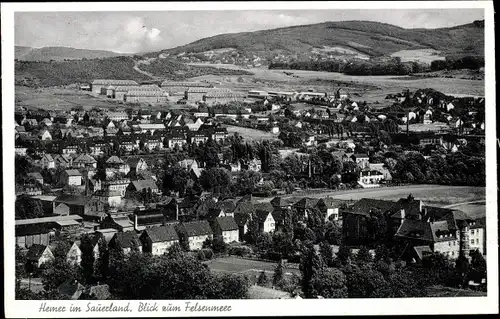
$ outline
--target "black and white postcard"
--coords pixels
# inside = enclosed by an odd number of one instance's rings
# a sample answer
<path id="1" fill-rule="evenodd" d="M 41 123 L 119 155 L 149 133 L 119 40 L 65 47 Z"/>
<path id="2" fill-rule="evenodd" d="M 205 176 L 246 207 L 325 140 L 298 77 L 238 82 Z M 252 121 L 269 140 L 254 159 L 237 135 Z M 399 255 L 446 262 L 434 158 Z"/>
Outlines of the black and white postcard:
<path id="1" fill-rule="evenodd" d="M 303 2 L 28 3 L 2 4 L 2 92 L 4 263 L 6 317 L 117 317 L 429 314 L 469 314 L 498 313 L 498 270 L 494 14 L 492 1 L 350 2 Z"/>

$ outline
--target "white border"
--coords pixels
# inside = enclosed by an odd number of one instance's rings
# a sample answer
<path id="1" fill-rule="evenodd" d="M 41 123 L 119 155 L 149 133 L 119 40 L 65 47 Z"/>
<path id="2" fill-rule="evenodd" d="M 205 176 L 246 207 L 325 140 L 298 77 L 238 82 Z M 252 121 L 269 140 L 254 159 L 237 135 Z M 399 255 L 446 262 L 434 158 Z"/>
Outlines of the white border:
<path id="1" fill-rule="evenodd" d="M 1 3 L 2 49 L 2 109 L 4 194 L 4 231 L 5 299 L 6 317 L 27 317 L 50 318 L 57 316 L 70 317 L 106 317 L 129 316 L 143 317 L 150 316 L 230 316 L 293 315 L 339 315 L 430 314 L 471 314 L 498 313 L 498 267 L 497 220 L 496 139 L 494 25 L 493 3 L 489 1 L 447 1 L 441 2 L 419 1 L 401 2 L 382 1 L 374 2 L 245 2 L 203 3 L 199 2 L 177 3 L 102 3 L 96 5 L 92 3 Z M 13 185 L 14 149 L 14 125 L 12 120 L 14 111 L 14 11 L 98 11 L 223 10 L 284 10 L 339 9 L 408 9 L 485 8 L 485 64 L 486 132 L 486 152 L 487 228 L 488 238 L 487 243 L 488 297 L 462 298 L 377 299 L 297 300 L 265 300 L 197 301 L 201 303 L 215 305 L 232 305 L 232 311 L 224 313 L 192 312 L 166 313 L 140 313 L 136 312 L 124 313 L 42 313 L 38 312 L 41 301 L 14 301 L 14 244 L 14 189 Z M 86 310 L 87 301 L 44 301 L 49 305 L 77 305 Z M 157 301 L 158 304 L 168 305 L 169 303 L 183 307 L 185 301 Z M 139 301 L 132 301 L 131 306 L 136 309 Z"/>

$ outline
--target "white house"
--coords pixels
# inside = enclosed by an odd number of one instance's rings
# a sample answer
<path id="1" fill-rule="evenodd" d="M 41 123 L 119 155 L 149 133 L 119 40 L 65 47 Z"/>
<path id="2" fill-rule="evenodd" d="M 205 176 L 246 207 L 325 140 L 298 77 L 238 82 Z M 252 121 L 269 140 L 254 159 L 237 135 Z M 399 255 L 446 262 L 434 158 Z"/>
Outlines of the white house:
<path id="1" fill-rule="evenodd" d="M 165 225 L 167 226 L 154 227 L 144 230 L 140 237 L 143 247 L 143 252 L 151 253 L 154 255 L 161 255 L 165 254 L 172 245 L 179 242 L 179 238 L 174 226 L 172 225 Z"/>
<path id="2" fill-rule="evenodd" d="M 179 236 L 179 240 L 188 240 L 190 250 L 197 250 L 201 249 L 205 240 L 213 238 L 213 232 L 208 221 L 204 220 L 202 221 L 197 221 L 182 223 L 177 227 L 177 232 Z"/>
<path id="3" fill-rule="evenodd" d="M 237 242 L 239 239 L 239 229 L 233 217 L 229 216 L 224 216 L 222 217 L 216 217 L 213 226 L 213 230 L 214 236 L 218 236 L 222 238 L 225 243 Z"/>
<path id="4" fill-rule="evenodd" d="M 273 214 L 269 211 L 262 211 L 262 210 L 256 212 L 259 223 L 259 228 L 262 232 L 266 233 L 273 232 L 275 229 L 275 220 L 272 215 Z"/>

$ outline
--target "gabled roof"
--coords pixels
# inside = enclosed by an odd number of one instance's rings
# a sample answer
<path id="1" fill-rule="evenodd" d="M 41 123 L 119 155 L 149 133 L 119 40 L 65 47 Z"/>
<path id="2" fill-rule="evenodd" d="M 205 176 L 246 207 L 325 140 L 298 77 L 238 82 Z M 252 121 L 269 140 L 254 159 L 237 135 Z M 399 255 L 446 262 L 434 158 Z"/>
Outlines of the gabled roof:
<path id="1" fill-rule="evenodd" d="M 243 227 L 247 222 L 250 218 L 250 214 L 240 213 L 235 213 L 234 215 L 234 219 L 237 224 L 239 227 Z"/>
<path id="2" fill-rule="evenodd" d="M 272 209 L 271 211 L 267 210 L 257 210 L 256 213 L 256 215 L 258 219 L 260 222 L 264 222 L 272 212 Z"/>
<path id="3" fill-rule="evenodd" d="M 163 242 L 179 240 L 179 238 L 174 226 L 172 225 L 168 225 L 164 226 L 158 227 L 153 227 L 145 230 L 144 233 L 151 238 L 151 239 L 153 243 L 158 242 Z"/>
<path id="4" fill-rule="evenodd" d="M 132 181 L 133 186 L 136 190 L 137 191 L 143 191 L 141 190 L 146 189 L 150 188 L 152 190 L 157 190 L 158 188 L 158 187 L 154 180 L 148 179 L 144 180 L 140 180 Z"/>
<path id="5" fill-rule="evenodd" d="M 123 160 L 116 156 L 112 156 L 106 160 L 106 163 L 109 164 L 123 164 L 124 162 Z"/>
<path id="6" fill-rule="evenodd" d="M 114 235 L 112 240 L 115 244 L 119 244 L 122 249 L 125 248 L 130 248 L 135 244 L 137 247 L 142 246 L 138 236 L 135 231 L 129 231 L 125 232 L 119 232 Z"/>
<path id="7" fill-rule="evenodd" d="M 136 168 L 138 164 L 141 160 L 144 160 L 141 157 L 131 156 L 128 158 L 127 159 L 127 164 L 132 168 Z"/>
<path id="8" fill-rule="evenodd" d="M 255 208 L 254 204 L 250 201 L 242 201 L 240 200 L 236 205 L 234 211 L 235 214 L 245 214 L 249 215 L 255 212 Z"/>
<path id="9" fill-rule="evenodd" d="M 63 203 L 69 205 L 76 205 L 83 206 L 90 199 L 82 195 L 64 194 L 61 195 L 57 196 L 57 198 L 53 200 L 56 203 Z"/>
<path id="10" fill-rule="evenodd" d="M 227 217 L 218 217 L 214 220 L 218 224 L 222 231 L 225 231 L 238 230 L 238 226 L 234 218 L 230 216 L 225 216 Z"/>
<path id="11" fill-rule="evenodd" d="M 269 202 L 260 202 L 262 203 L 258 203 L 254 204 L 254 205 L 256 212 L 263 211 L 268 212 L 268 213 L 273 211 L 274 210 L 274 206 Z"/>
<path id="12" fill-rule="evenodd" d="M 183 223 L 179 225 L 179 229 L 184 232 L 189 236 L 187 237 L 197 236 L 208 235 L 212 235 L 213 233 L 208 221 L 192 221 L 194 222 L 189 222 Z"/>
<path id="13" fill-rule="evenodd" d="M 33 244 L 30 248 L 27 254 L 28 261 L 29 260 L 33 260 L 37 261 L 42 255 L 47 248 L 47 246 L 38 244 Z"/>
<path id="14" fill-rule="evenodd" d="M 74 161 L 75 163 L 79 163 L 92 164 L 97 162 L 93 157 L 87 154 L 80 154 Z"/>
<path id="15" fill-rule="evenodd" d="M 426 245 L 422 245 L 424 246 L 414 246 L 413 249 L 417 255 L 420 260 L 422 260 L 425 255 L 429 253 L 432 253 L 430 246 Z"/>
<path id="16" fill-rule="evenodd" d="M 85 290 L 85 287 L 81 284 L 76 281 L 68 280 L 67 281 L 60 285 L 57 289 L 59 294 L 64 295 L 62 296 L 68 297 L 72 300 L 76 300 L 79 299 L 82 294 Z"/>
<path id="17" fill-rule="evenodd" d="M 367 215 L 373 210 L 378 210 L 382 212 L 392 212 L 396 203 L 392 201 L 380 200 L 367 198 L 363 198 L 358 201 L 353 205 L 351 207 L 351 212 L 357 214 Z"/>
<path id="18" fill-rule="evenodd" d="M 310 209 L 314 208 L 317 204 L 319 200 L 320 199 L 304 197 L 293 205 L 294 206 L 298 208 L 305 209 Z"/>
<path id="19" fill-rule="evenodd" d="M 318 205 L 320 205 L 326 207 L 327 209 L 330 208 L 338 208 L 340 205 L 341 204 L 345 202 L 343 200 L 335 199 L 331 197 L 324 197 L 326 198 L 322 198 L 318 201 Z"/>
<path id="20" fill-rule="evenodd" d="M 69 169 L 71 170 L 65 170 L 66 174 L 69 176 L 81 176 L 81 174 L 78 170 L 74 169 Z"/>

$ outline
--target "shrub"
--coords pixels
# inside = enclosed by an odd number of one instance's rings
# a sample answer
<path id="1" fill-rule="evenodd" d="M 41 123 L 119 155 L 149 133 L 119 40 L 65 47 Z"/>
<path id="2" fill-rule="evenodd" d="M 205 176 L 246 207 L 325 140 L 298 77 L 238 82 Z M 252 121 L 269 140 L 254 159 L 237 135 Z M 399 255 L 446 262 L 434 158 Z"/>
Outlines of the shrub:
<path id="1" fill-rule="evenodd" d="M 213 255 L 213 250 L 209 248 L 206 248 L 201 250 L 203 253 L 206 260 L 208 260 L 212 259 Z"/>
<path id="2" fill-rule="evenodd" d="M 229 253 L 230 255 L 234 255 L 241 256 L 241 257 L 251 255 L 253 254 L 253 250 L 249 247 L 245 246 L 233 246 L 229 248 Z"/>
<path id="3" fill-rule="evenodd" d="M 206 259 L 205 257 L 205 253 L 203 251 L 199 251 L 198 250 L 197 255 L 198 260 L 202 261 Z"/>

